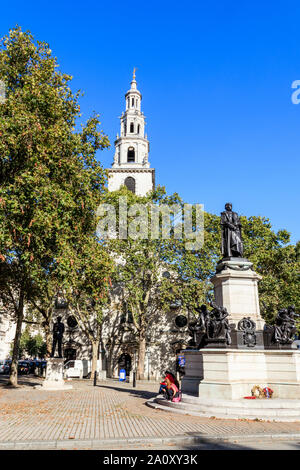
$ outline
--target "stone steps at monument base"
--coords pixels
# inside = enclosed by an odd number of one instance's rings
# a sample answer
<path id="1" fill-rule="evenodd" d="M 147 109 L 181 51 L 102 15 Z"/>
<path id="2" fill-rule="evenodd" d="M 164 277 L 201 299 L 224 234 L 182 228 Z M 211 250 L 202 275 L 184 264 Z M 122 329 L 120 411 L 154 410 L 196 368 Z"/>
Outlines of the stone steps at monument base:
<path id="1" fill-rule="evenodd" d="M 300 414 L 300 400 L 284 399 L 275 398 L 269 399 L 238 399 L 234 400 L 224 399 L 217 399 L 207 398 L 205 399 L 188 395 L 183 394 L 181 404 L 188 404 L 189 406 L 205 408 L 210 409 L 212 406 L 216 408 L 220 407 L 221 409 L 228 408 L 232 408 L 233 404 L 235 406 L 233 407 L 242 411 L 251 409 L 266 410 L 266 409 L 270 411 L 273 409 L 279 412 L 281 410 L 286 411 L 288 410 L 296 415 Z"/>
<path id="2" fill-rule="evenodd" d="M 190 397 L 190 402 L 185 401 L 185 397 L 183 397 L 183 401 L 178 403 L 173 403 L 163 398 L 155 398 L 147 402 L 148 406 L 161 409 L 165 411 L 169 411 L 203 417 L 213 417 L 223 419 L 249 419 L 253 420 L 257 419 L 270 421 L 278 421 L 289 422 L 300 421 L 300 400 L 278 400 L 272 399 L 266 400 L 244 400 L 248 402 L 244 404 L 242 400 L 206 400 L 201 402 L 198 398 Z M 253 402 L 260 402 L 256 404 Z"/>

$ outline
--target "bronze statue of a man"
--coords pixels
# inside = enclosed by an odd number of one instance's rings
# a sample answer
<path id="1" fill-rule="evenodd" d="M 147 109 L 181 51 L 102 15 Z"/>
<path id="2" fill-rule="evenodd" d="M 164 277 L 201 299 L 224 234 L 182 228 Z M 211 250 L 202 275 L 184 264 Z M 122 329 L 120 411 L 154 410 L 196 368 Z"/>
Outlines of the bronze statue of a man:
<path id="1" fill-rule="evenodd" d="M 238 214 L 232 211 L 232 203 L 226 203 L 225 208 L 226 210 L 221 213 L 222 239 L 222 252 L 223 258 L 230 257 L 243 257 L 243 244 L 241 234 L 241 225 Z"/>
<path id="2" fill-rule="evenodd" d="M 62 317 L 58 316 L 60 317 L 57 317 L 57 322 L 54 323 L 53 330 L 53 339 L 51 357 L 54 357 L 55 350 L 56 348 L 56 343 L 58 346 L 58 357 L 60 358 L 64 357 L 62 355 L 62 342 L 64 330 L 64 325 L 61 321 Z"/>

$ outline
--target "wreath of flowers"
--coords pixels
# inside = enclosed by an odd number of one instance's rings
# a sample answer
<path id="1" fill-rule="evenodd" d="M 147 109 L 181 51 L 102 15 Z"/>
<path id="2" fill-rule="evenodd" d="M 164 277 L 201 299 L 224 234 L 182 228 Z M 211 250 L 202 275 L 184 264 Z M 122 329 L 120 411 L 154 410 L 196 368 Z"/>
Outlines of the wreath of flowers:
<path id="1" fill-rule="evenodd" d="M 272 389 L 268 387 L 262 388 L 260 386 L 256 385 L 251 389 L 251 393 L 252 397 L 259 398 L 272 398 L 273 393 L 274 393 Z"/>
<path id="2" fill-rule="evenodd" d="M 263 390 L 265 397 L 266 398 L 272 398 L 273 393 L 274 393 L 272 389 L 268 387 L 265 387 Z"/>
<path id="3" fill-rule="evenodd" d="M 265 396 L 264 391 L 260 386 L 256 385 L 251 389 L 251 395 L 256 397 L 257 398 L 264 398 Z"/>

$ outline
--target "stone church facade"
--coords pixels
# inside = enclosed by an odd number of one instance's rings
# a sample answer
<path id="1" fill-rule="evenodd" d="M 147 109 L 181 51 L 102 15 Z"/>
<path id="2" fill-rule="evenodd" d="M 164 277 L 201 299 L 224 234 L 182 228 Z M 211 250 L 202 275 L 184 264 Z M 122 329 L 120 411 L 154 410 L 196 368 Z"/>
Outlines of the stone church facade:
<path id="1" fill-rule="evenodd" d="M 117 190 L 123 185 L 140 196 L 144 196 L 155 187 L 155 169 L 150 167 L 149 158 L 149 143 L 145 129 L 145 117 L 141 109 L 142 94 L 138 91 L 134 71 L 130 88 L 125 95 L 125 109 L 120 118 L 121 124 L 120 132 L 115 141 L 115 152 L 112 166 L 109 170 L 108 187 L 109 191 Z M 99 370 L 106 371 L 107 377 L 118 377 L 120 367 L 124 367 L 124 357 L 127 367 L 132 371 L 136 369 L 138 356 L 138 345 L 132 320 L 129 313 L 124 314 L 115 308 L 104 313 L 102 329 L 102 338 L 99 353 Z M 146 358 L 144 368 L 145 378 L 159 380 L 167 368 L 176 371 L 176 355 L 186 344 L 189 338 L 186 328 L 177 327 L 174 320 L 180 312 L 179 306 L 173 305 L 168 313 L 153 319 L 151 329 L 147 332 L 146 345 Z M 92 349 L 76 320 L 69 310 L 63 298 L 58 297 L 55 302 L 55 309 L 53 321 L 60 315 L 65 326 L 63 345 L 63 354 L 65 361 L 76 359 L 92 359 Z M 9 356 L 10 345 L 14 335 L 15 326 L 0 314 L 0 359 L 4 358 Z"/>

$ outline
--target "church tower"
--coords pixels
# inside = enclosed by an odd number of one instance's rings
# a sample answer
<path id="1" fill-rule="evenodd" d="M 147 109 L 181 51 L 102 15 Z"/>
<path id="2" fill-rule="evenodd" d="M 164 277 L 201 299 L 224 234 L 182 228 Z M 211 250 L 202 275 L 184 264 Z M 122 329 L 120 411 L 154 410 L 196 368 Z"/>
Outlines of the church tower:
<path id="1" fill-rule="evenodd" d="M 109 169 L 108 187 L 109 191 L 113 191 L 117 190 L 123 185 L 138 195 L 143 196 L 153 189 L 155 184 L 155 170 L 151 168 L 148 160 L 149 146 L 149 142 L 145 133 L 145 117 L 141 110 L 141 104 L 142 94 L 138 91 L 135 76 L 135 68 L 134 70 L 130 88 L 125 95 L 126 107 L 120 118 L 121 123 L 120 136 L 118 134 L 115 143 L 115 150 L 114 161 L 111 169 Z"/>

